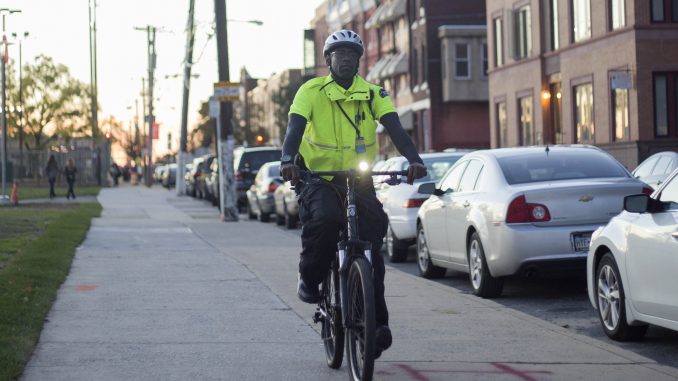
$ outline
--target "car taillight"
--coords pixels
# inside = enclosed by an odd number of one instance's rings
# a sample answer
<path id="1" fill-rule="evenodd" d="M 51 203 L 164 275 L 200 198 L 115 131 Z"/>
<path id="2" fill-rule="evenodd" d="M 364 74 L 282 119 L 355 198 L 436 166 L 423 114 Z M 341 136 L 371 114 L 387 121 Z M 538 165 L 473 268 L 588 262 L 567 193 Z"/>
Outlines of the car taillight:
<path id="1" fill-rule="evenodd" d="M 541 222 L 546 222 L 551 220 L 549 209 L 545 205 L 533 203 L 527 203 L 524 195 L 521 195 L 513 200 L 509 205 L 507 210 L 506 223 L 518 223 Z"/>
<path id="2" fill-rule="evenodd" d="M 278 186 L 279 185 L 275 182 L 271 182 L 268 187 L 268 192 L 271 193 L 275 192 L 275 191 Z"/>
<path id="3" fill-rule="evenodd" d="M 428 199 L 426 198 L 417 198 L 413 199 L 408 199 L 404 202 L 403 207 L 404 208 L 416 208 L 421 207 L 421 205 Z"/>
<path id="4" fill-rule="evenodd" d="M 198 178 L 201 174 L 201 170 L 200 172 L 199 170 L 194 173 L 194 178 Z"/>
<path id="5" fill-rule="evenodd" d="M 243 180 L 243 177 L 240 171 L 236 171 L 235 174 L 235 179 L 238 180 Z"/>
<path id="6" fill-rule="evenodd" d="M 643 187 L 642 192 L 644 194 L 648 195 L 648 196 L 652 195 L 653 192 L 654 194 L 654 190 L 652 188 L 648 187 Z"/>

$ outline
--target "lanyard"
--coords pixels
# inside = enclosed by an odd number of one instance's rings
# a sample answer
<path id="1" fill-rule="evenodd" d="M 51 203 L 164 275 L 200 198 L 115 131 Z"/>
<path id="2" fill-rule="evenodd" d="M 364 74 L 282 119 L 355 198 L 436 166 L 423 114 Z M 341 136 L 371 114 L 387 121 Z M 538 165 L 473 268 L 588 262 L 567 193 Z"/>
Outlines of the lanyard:
<path id="1" fill-rule="evenodd" d="M 338 99 L 337 101 L 335 101 L 337 105 L 343 114 L 350 124 L 356 131 L 357 136 L 360 137 L 360 131 L 357 125 L 359 124 L 364 117 L 361 119 L 360 113 L 361 107 L 361 101 L 358 102 L 357 110 L 355 116 L 355 122 L 351 119 L 341 105 L 340 104 Z"/>

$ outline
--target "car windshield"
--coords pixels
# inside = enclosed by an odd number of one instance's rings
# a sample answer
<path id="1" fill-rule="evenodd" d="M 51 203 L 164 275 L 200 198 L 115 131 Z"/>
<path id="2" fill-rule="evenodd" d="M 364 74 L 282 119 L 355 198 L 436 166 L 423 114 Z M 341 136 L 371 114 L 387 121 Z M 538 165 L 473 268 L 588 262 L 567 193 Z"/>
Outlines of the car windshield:
<path id="1" fill-rule="evenodd" d="M 428 182 L 436 182 L 441 179 L 448 169 L 454 165 L 462 156 L 460 154 L 459 156 L 439 157 L 427 158 L 423 159 L 424 164 L 427 169 L 427 174 L 425 177 L 415 180 L 415 183 Z M 409 167 L 409 163 L 405 162 L 403 166 L 403 170 L 405 170 Z"/>
<path id="2" fill-rule="evenodd" d="M 278 165 L 270 165 L 268 171 L 268 176 L 271 177 L 279 177 L 280 175 L 280 166 Z"/>
<path id="3" fill-rule="evenodd" d="M 497 160 L 507 181 L 510 185 L 547 181 L 596 178 L 630 177 L 629 175 L 615 159 L 603 153 L 591 150 L 554 150 L 550 152 L 538 151 L 497 158 Z"/>

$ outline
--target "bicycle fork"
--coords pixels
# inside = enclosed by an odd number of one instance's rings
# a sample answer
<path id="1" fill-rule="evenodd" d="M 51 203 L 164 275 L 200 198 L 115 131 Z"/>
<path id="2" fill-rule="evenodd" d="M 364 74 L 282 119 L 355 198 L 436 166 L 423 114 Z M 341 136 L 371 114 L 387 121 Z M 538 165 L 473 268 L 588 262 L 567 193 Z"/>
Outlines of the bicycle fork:
<path id="1" fill-rule="evenodd" d="M 355 248 L 360 248 L 370 264 L 372 263 L 371 252 L 371 243 L 366 241 L 354 240 L 350 240 L 346 241 L 343 241 L 338 244 L 339 278 L 339 285 L 340 301 L 343 325 L 345 329 L 353 329 L 352 323 L 348 321 L 348 275 L 350 262 L 350 257 L 347 251 L 347 246 L 352 246 Z"/>

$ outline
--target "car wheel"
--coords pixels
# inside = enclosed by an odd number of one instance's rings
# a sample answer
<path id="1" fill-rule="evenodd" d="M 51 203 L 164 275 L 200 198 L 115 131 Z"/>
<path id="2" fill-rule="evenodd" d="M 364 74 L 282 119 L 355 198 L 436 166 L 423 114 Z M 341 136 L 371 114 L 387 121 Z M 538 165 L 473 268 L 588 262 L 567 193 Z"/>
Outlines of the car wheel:
<path id="1" fill-rule="evenodd" d="M 262 222 L 266 223 L 270 221 L 270 214 L 268 213 L 264 213 L 263 210 L 259 204 L 258 213 L 258 218 L 260 222 Z"/>
<path id="2" fill-rule="evenodd" d="M 291 215 L 288 210 L 286 204 L 284 204 L 284 213 L 285 225 L 287 229 L 295 229 L 297 226 L 297 219 L 296 217 Z"/>
<path id="3" fill-rule="evenodd" d="M 254 213 L 253 213 L 249 200 L 246 203 L 246 211 L 248 215 L 249 220 L 253 220 L 257 219 L 257 215 Z"/>
<path id="4" fill-rule="evenodd" d="M 407 258 L 409 245 L 408 245 L 401 241 L 396 238 L 389 223 L 386 236 L 386 246 L 388 258 L 391 263 L 399 263 L 405 261 Z"/>
<path id="5" fill-rule="evenodd" d="M 277 213 L 276 211 L 276 225 L 281 226 L 285 224 L 285 216 Z"/>
<path id="6" fill-rule="evenodd" d="M 500 296 L 503 289 L 503 279 L 492 276 L 487 265 L 483 247 L 478 233 L 474 232 L 469 242 L 468 247 L 469 278 L 473 289 L 473 293 L 478 296 L 484 298 L 490 298 Z"/>
<path id="7" fill-rule="evenodd" d="M 436 266 L 432 263 L 427 245 L 426 238 L 424 233 L 423 226 L 419 225 L 417 231 L 417 262 L 419 270 L 421 276 L 428 279 L 437 278 L 444 276 L 446 272 L 446 269 L 441 267 Z"/>
<path id="8" fill-rule="evenodd" d="M 642 325 L 632 326 L 628 324 L 626 316 L 625 295 L 620 274 L 615 260 L 613 255 L 608 252 L 602 258 L 597 267 L 595 289 L 597 297 L 598 313 L 604 332 L 613 340 L 622 341 L 637 340 L 642 338 L 648 329 L 648 325 Z"/>

